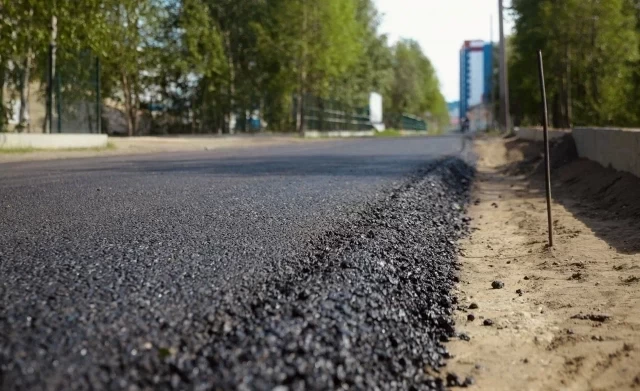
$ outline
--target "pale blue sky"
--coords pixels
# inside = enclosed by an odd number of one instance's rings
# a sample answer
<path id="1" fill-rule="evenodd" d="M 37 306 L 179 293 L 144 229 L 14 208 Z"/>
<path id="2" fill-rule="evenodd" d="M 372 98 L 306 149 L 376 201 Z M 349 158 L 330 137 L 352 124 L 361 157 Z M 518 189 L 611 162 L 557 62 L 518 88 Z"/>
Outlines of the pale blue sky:
<path id="1" fill-rule="evenodd" d="M 375 0 L 379 11 L 384 15 L 380 31 L 389 35 L 390 41 L 394 42 L 400 38 L 412 38 L 419 42 L 424 52 L 431 60 L 437 71 L 443 93 L 448 101 L 458 100 L 459 92 L 459 50 L 465 40 L 472 40 L 479 39 L 489 41 L 491 37 L 491 19 L 493 15 L 493 40 L 498 41 L 498 0 Z M 512 30 L 512 23 L 508 17 L 504 28 L 507 34 Z M 509 5 L 511 1 L 505 0 L 504 4 Z"/>

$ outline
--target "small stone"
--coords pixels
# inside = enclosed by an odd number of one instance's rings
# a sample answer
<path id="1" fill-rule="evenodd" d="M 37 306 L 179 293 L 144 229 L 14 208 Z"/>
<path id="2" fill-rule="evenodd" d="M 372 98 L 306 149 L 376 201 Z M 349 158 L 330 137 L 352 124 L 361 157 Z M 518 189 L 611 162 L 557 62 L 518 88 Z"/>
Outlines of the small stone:
<path id="1" fill-rule="evenodd" d="M 478 304 L 474 302 L 472 302 L 469 306 L 468 308 L 471 309 L 476 309 L 478 308 Z"/>
<path id="2" fill-rule="evenodd" d="M 495 323 L 490 319 L 486 319 L 483 321 L 483 325 L 486 326 L 491 326 Z"/>
<path id="3" fill-rule="evenodd" d="M 473 314 L 468 314 L 467 316 L 467 320 L 470 321 L 474 321 L 475 319 L 475 315 Z"/>
<path id="4" fill-rule="evenodd" d="M 502 289 L 504 287 L 504 283 L 501 281 L 497 280 L 492 282 L 492 288 L 495 289 Z"/>
<path id="5" fill-rule="evenodd" d="M 522 289 L 518 289 L 516 290 L 516 294 L 518 294 L 520 296 L 524 295 L 523 294 L 523 293 Z"/>
<path id="6" fill-rule="evenodd" d="M 471 376 L 467 376 L 464 381 L 463 386 L 463 387 L 467 387 L 473 385 L 475 382 L 474 378 Z"/>
<path id="7" fill-rule="evenodd" d="M 467 341 L 467 342 L 470 341 L 470 337 L 466 334 L 464 333 L 460 333 L 458 336 L 460 340 Z"/>
<path id="8" fill-rule="evenodd" d="M 457 387 L 462 385 L 463 384 L 459 376 L 453 373 L 448 373 L 446 376 L 446 380 L 448 388 L 449 387 Z"/>
<path id="9" fill-rule="evenodd" d="M 300 291 L 298 294 L 298 300 L 306 300 L 310 295 L 309 291 L 305 289 L 305 290 Z"/>
<path id="10" fill-rule="evenodd" d="M 524 276 L 524 280 L 529 280 L 530 278 L 528 276 Z"/>

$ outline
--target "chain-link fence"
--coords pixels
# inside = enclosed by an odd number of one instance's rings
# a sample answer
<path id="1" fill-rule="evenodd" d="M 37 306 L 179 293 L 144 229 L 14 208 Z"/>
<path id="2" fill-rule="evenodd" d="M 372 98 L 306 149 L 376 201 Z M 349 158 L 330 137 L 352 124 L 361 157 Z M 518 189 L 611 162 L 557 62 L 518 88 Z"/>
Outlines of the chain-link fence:
<path id="1" fill-rule="evenodd" d="M 50 50 L 36 51 L 20 61 L 10 61 L 2 75 L 2 109 L 5 120 L 4 130 L 12 132 L 39 133 L 101 133 L 101 114 L 102 110 L 100 91 L 100 64 L 96 56 L 88 50 L 69 51 L 65 50 L 57 50 L 54 62 Z"/>
<path id="2" fill-rule="evenodd" d="M 102 132 L 100 119 L 101 113 L 100 80 L 100 62 L 90 51 L 85 50 L 74 53 L 62 53 L 54 71 L 53 92 L 51 132 L 64 133 L 98 133 Z"/>
<path id="3" fill-rule="evenodd" d="M 428 130 L 428 126 L 425 120 L 419 117 L 407 114 L 392 114 L 387 115 L 387 120 L 385 121 L 389 127 L 403 130 L 426 131 Z"/>
<path id="4" fill-rule="evenodd" d="M 312 96 L 306 96 L 303 105 L 303 118 L 305 130 L 331 131 L 332 130 L 369 130 L 373 129 L 368 108 L 355 108 L 332 99 L 324 99 Z M 294 98 L 293 112 L 297 114 L 298 108 L 299 100 Z"/>

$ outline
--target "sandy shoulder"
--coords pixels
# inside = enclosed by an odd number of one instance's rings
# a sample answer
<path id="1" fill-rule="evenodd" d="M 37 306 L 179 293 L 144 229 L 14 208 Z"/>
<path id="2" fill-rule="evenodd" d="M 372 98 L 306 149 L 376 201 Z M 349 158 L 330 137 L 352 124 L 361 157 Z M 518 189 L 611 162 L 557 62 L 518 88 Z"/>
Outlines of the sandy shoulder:
<path id="1" fill-rule="evenodd" d="M 460 309 L 456 314 L 457 331 L 468 334 L 469 342 L 457 339 L 447 344 L 453 356 L 446 369 L 462 376 L 473 375 L 477 381 L 473 389 L 492 390 L 610 390 L 640 389 L 640 251 L 626 251 L 614 247 L 593 232 L 607 226 L 612 236 L 625 234 L 630 242 L 640 242 L 640 232 L 629 230 L 623 221 L 612 225 L 613 215 L 604 210 L 599 214 L 584 206 L 585 211 L 600 217 L 588 219 L 589 226 L 575 216 L 582 214 L 580 194 L 569 197 L 565 194 L 553 205 L 556 246 L 551 250 L 546 247 L 546 209 L 542 185 L 539 180 L 501 173 L 500 166 L 523 159 L 521 151 L 507 148 L 505 139 L 476 140 L 475 148 L 479 158 L 479 171 L 470 212 L 473 234 L 463 242 L 461 253 L 463 268 L 458 294 Z M 578 315 L 606 315 L 611 318 L 603 321 L 573 318 Z M 491 289 L 494 279 L 504 282 L 504 289 Z M 483 326 L 484 319 L 492 319 L 493 326 Z M 469 309 L 470 303 L 477 303 L 478 309 Z M 475 321 L 468 321 L 468 314 L 474 314 Z M 564 207 L 571 203 L 571 211 Z"/>

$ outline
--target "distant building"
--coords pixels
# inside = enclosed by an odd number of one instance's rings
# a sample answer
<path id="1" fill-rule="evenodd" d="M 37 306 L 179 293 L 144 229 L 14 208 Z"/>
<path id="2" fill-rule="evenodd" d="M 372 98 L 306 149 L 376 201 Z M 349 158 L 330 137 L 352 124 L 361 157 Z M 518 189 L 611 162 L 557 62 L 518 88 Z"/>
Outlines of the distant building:
<path id="1" fill-rule="evenodd" d="M 476 109 L 480 106 L 486 106 L 491 102 L 493 63 L 493 48 L 491 43 L 487 43 L 479 40 L 473 41 L 465 41 L 460 51 L 460 91 L 459 114 L 460 118 L 467 116 L 472 109 Z M 481 128 L 472 124 L 472 128 Z M 486 127 L 487 120 L 484 121 Z"/>

